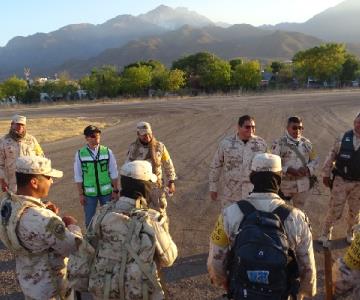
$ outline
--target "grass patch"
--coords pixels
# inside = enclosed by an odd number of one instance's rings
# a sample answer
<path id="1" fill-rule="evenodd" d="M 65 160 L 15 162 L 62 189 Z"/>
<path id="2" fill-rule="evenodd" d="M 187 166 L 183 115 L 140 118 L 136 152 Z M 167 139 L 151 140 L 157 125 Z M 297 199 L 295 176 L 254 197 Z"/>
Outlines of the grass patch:
<path id="1" fill-rule="evenodd" d="M 92 121 L 82 118 L 40 118 L 38 119 L 27 119 L 27 132 L 35 136 L 39 143 L 46 143 L 51 142 L 78 135 L 82 135 L 84 128 L 90 124 L 94 125 L 100 128 L 104 128 L 108 125 L 104 122 L 97 121 L 97 122 Z M 9 130 L 11 121 L 0 121 L 0 136 L 5 135 Z"/>

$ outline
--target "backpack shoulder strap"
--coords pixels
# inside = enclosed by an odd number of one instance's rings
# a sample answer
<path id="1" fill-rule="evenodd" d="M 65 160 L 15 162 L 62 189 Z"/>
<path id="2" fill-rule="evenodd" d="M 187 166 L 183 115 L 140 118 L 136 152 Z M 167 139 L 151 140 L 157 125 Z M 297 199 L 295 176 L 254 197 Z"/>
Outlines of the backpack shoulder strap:
<path id="1" fill-rule="evenodd" d="M 289 215 L 293 208 L 290 206 L 285 204 L 281 204 L 283 205 L 278 206 L 272 213 L 278 216 L 283 225 L 286 219 Z"/>
<path id="2" fill-rule="evenodd" d="M 249 202 L 245 200 L 241 200 L 237 202 L 237 204 L 242 213 L 246 216 L 256 211 L 256 208 Z"/>

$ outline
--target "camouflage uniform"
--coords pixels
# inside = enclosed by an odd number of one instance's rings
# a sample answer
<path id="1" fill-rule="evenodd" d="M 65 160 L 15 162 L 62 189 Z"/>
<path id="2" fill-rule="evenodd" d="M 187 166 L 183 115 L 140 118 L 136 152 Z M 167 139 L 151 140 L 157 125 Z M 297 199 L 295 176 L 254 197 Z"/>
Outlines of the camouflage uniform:
<path id="1" fill-rule="evenodd" d="M 246 198 L 252 190 L 253 186 L 250 182 L 249 176 L 251 172 L 250 169 L 251 163 L 253 158 L 256 153 L 263 153 L 267 151 L 267 144 L 261 137 L 253 136 L 245 143 L 239 138 L 238 134 L 234 134 L 234 135 L 227 137 L 221 141 L 210 166 L 209 181 L 209 190 L 212 192 L 217 192 L 221 171 L 223 171 L 223 184 L 221 193 L 218 196 L 224 207 L 231 204 L 236 201 Z"/>
<path id="2" fill-rule="evenodd" d="M 328 211 L 325 220 L 323 228 L 323 235 L 331 237 L 332 226 L 341 218 L 344 208 L 346 202 L 348 202 L 348 206 L 347 231 L 348 236 L 352 236 L 352 227 L 355 225 L 360 223 L 360 218 L 359 214 L 360 208 L 360 181 L 352 181 L 344 179 L 340 176 L 336 174 L 332 187 Z M 335 142 L 326 159 L 322 171 L 323 177 L 331 177 L 331 172 L 339 152 L 343 135 L 341 135 Z M 353 144 L 354 144 L 355 152 L 360 146 L 360 137 L 354 133 Z"/>
<path id="3" fill-rule="evenodd" d="M 16 256 L 16 271 L 19 283 L 26 299 L 59 299 L 63 299 L 68 296 L 68 292 L 66 277 L 66 262 L 65 257 L 76 250 L 78 245 L 81 241 L 81 232 L 79 227 L 75 225 L 69 225 L 67 229 L 60 217 L 50 210 L 46 209 L 40 199 L 27 196 L 9 194 L 1 201 L 1 208 L 7 202 L 14 201 L 14 197 L 23 202 L 30 202 L 33 204 L 26 207 L 19 215 L 15 216 L 15 220 L 9 223 L 7 231 L 6 238 L 11 243 L 7 243 Z"/>
<path id="4" fill-rule="evenodd" d="M 319 164 L 319 158 L 315 151 L 311 142 L 304 137 L 300 137 L 298 140 L 294 140 L 287 132 L 284 136 L 274 141 L 271 150 L 272 153 L 281 156 L 283 175 L 281 185 L 281 190 L 284 195 L 291 198 L 295 207 L 303 209 L 307 198 L 309 197 L 310 183 L 309 176 L 301 177 L 295 177 L 287 173 L 287 169 L 290 167 L 297 169 L 305 166 L 302 161 L 296 153 L 291 147 L 296 147 L 303 156 L 311 176 L 314 175 Z"/>
<path id="5" fill-rule="evenodd" d="M 144 145 L 138 139 L 129 146 L 126 162 L 137 160 L 144 160 L 149 161 L 152 165 L 154 172 L 158 178 L 157 184 L 154 184 L 150 197 L 150 207 L 151 207 L 159 211 L 166 215 L 166 210 L 167 204 L 166 195 L 164 191 L 164 182 L 162 166 L 164 169 L 167 181 L 174 181 L 176 177 L 175 169 L 172 161 L 167 149 L 163 143 L 159 141 L 155 141 L 154 149 L 152 149 L 152 143 Z M 154 151 L 154 157 L 155 162 L 152 161 L 151 156 L 151 151 Z"/>
<path id="6" fill-rule="evenodd" d="M 4 178 L 7 183 L 11 192 L 16 192 L 16 187 L 15 166 L 16 158 L 23 156 L 43 156 L 43 152 L 40 146 L 35 137 L 27 133 L 23 138 L 18 141 L 16 141 L 7 134 L 0 139 L 0 178 Z"/>
<path id="7" fill-rule="evenodd" d="M 177 248 L 169 234 L 158 220 L 160 213 L 154 210 L 145 210 L 135 209 L 137 201 L 123 196 L 115 203 L 111 203 L 101 208 L 94 218 L 89 229 L 94 232 L 97 239 L 96 254 L 90 273 L 89 289 L 94 299 L 109 299 L 142 300 L 146 293 L 148 300 L 159 300 L 164 299 L 164 293 L 161 286 L 157 266 L 171 266 L 177 257 Z M 142 270 L 147 269 L 147 274 Z M 120 297 L 122 293 L 124 298 Z"/>
<path id="8" fill-rule="evenodd" d="M 316 295 L 316 270 L 313 250 L 312 237 L 308 221 L 304 213 L 297 209 L 293 209 L 289 216 L 285 221 L 285 229 L 287 233 L 290 247 L 295 250 L 299 267 L 301 281 L 300 286 L 300 294 L 310 297 Z M 207 263 L 208 270 L 211 280 L 215 285 L 225 287 L 227 285 L 226 261 L 231 246 L 234 242 L 238 229 L 243 218 L 243 215 L 236 203 L 224 209 L 218 220 L 210 240 L 210 246 L 209 255 Z M 252 193 L 246 200 L 250 202 L 256 209 L 269 212 L 274 210 L 280 205 L 285 203 L 277 194 L 271 193 Z"/>

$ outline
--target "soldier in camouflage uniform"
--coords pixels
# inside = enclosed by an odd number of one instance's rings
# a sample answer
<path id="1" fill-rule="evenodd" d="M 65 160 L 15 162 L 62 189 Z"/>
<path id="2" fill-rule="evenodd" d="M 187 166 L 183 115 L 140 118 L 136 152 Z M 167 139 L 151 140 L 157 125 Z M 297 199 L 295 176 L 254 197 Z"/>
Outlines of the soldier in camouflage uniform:
<path id="1" fill-rule="evenodd" d="M 285 135 L 280 138 L 273 143 L 271 150 L 272 153 L 280 156 L 282 160 L 283 176 L 281 184 L 281 191 L 283 194 L 285 199 L 291 199 L 294 206 L 303 210 L 306 200 L 309 196 L 309 192 L 311 188 L 310 183 L 310 177 L 314 176 L 319 163 L 319 159 L 310 140 L 302 136 L 303 126 L 302 119 L 296 116 L 293 116 L 288 119 Z"/>
<path id="2" fill-rule="evenodd" d="M 148 193 L 151 183 L 157 181 L 158 177 L 152 173 L 152 168 L 150 162 L 138 160 L 124 164 L 121 168 L 121 194 L 119 200 L 103 206 L 95 216 L 89 228 L 90 236 L 95 237 L 89 241 L 95 248 L 96 255 L 90 267 L 89 289 L 94 299 L 155 300 L 165 299 L 159 276 L 159 268 L 171 266 L 177 257 L 177 248 L 170 235 L 165 229 L 163 216 L 157 211 L 147 208 Z M 76 274 L 70 277 L 76 278 Z M 71 261 L 72 266 L 76 265 Z"/>
<path id="3" fill-rule="evenodd" d="M 350 244 L 353 239 L 353 226 L 360 223 L 360 218 L 359 214 L 360 208 L 360 123 L 360 112 L 354 120 L 354 128 L 337 138 L 324 163 L 322 171 L 324 185 L 331 188 L 331 194 L 329 206 L 323 228 L 322 235 L 319 239 L 325 245 L 331 238 L 333 224 L 341 218 L 346 201 L 348 205 L 347 232 L 346 240 Z M 330 180 L 333 174 L 333 182 Z"/>
<path id="4" fill-rule="evenodd" d="M 40 199 L 47 196 L 54 177 L 62 177 L 62 172 L 51 168 L 51 161 L 43 157 L 31 156 L 17 158 L 16 165 L 16 175 L 18 190 L 17 196 L 9 191 L 1 202 L 0 207 L 1 211 L 0 238 L 7 248 L 14 253 L 16 260 L 16 272 L 20 286 L 27 300 L 36 299 L 71 299 L 71 291 L 67 286 L 65 257 L 76 250 L 82 239 L 80 228 L 76 224 L 76 220 L 69 216 L 65 216 L 61 219 L 53 210 L 57 210 L 54 205 L 47 207 Z"/>
<path id="5" fill-rule="evenodd" d="M 263 153 L 267 151 L 267 145 L 264 139 L 255 135 L 255 122 L 253 118 L 247 115 L 245 115 L 239 118 L 236 134 L 227 137 L 221 141 L 210 165 L 209 182 L 210 198 L 215 201 L 221 199 L 223 207 L 229 205 L 238 200 L 246 198 L 252 190 L 253 186 L 250 182 L 249 175 L 251 162 L 255 154 L 259 153 Z M 222 192 L 218 194 L 218 188 L 221 171 L 223 176 Z"/>
<path id="6" fill-rule="evenodd" d="M 150 197 L 150 207 L 151 207 L 159 211 L 166 217 L 166 211 L 167 203 L 166 194 L 171 195 L 175 192 L 175 183 L 176 175 L 173 163 L 167 149 L 164 144 L 156 139 L 153 134 L 150 123 L 144 122 L 139 122 L 136 127 L 137 131 L 137 140 L 130 145 L 128 150 L 126 162 L 137 160 L 145 160 L 150 162 L 154 171 L 157 176 L 157 180 L 152 189 Z M 165 179 L 163 176 L 163 170 L 165 173 Z"/>
<path id="7" fill-rule="evenodd" d="M 26 132 L 26 117 L 18 115 L 14 115 L 12 119 L 11 126 L 8 134 L 7 134 L 0 139 L 0 184 L 3 192 L 8 189 L 13 192 L 16 192 L 15 163 L 17 158 L 23 156 L 30 156 L 34 155 L 39 156 L 43 156 L 43 152 L 36 138 Z"/>
<path id="8" fill-rule="evenodd" d="M 226 264 L 233 244 L 244 216 L 236 203 L 224 208 L 210 237 L 210 246 L 207 264 L 209 274 L 212 283 L 227 290 L 229 282 Z M 316 270 L 313 249 L 312 235 L 307 218 L 302 211 L 294 208 L 284 222 L 285 230 L 287 234 L 290 246 L 295 252 L 297 259 L 300 275 L 300 300 L 304 296 L 311 297 L 316 294 Z M 268 212 L 272 212 L 279 206 L 286 203 L 277 195 L 281 179 L 281 160 L 279 156 L 264 153 L 266 154 L 257 154 L 252 161 L 252 182 L 254 182 L 254 192 L 245 199 L 257 209 Z M 255 179 L 255 175 L 265 176 Z M 271 171 L 272 176 L 268 175 Z"/>

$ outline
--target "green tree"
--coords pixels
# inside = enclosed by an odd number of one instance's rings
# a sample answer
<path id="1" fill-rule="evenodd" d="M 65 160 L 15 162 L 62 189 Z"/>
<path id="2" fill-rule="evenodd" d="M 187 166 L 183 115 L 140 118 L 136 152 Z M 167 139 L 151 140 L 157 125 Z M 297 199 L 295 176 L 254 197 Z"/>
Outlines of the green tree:
<path id="1" fill-rule="evenodd" d="M 221 59 L 213 54 L 206 52 L 200 52 L 195 54 L 184 57 L 174 62 L 173 61 L 172 69 L 178 69 L 184 71 L 186 74 L 187 85 L 192 88 L 197 88 L 209 90 L 214 90 L 223 89 L 227 87 L 229 83 L 230 79 L 230 70 L 231 68 L 229 63 Z"/>
<path id="2" fill-rule="evenodd" d="M 229 61 L 231 68 L 232 71 L 234 71 L 237 66 L 242 64 L 243 63 L 243 59 L 241 58 L 236 58 L 234 59 L 233 59 Z"/>
<path id="3" fill-rule="evenodd" d="M 0 84 L 0 102 L 1 100 L 1 99 L 5 98 L 5 94 L 2 89 L 2 84 Z"/>
<path id="4" fill-rule="evenodd" d="M 122 74 L 121 83 L 121 88 L 124 93 L 135 95 L 143 95 L 151 85 L 152 75 L 151 73 L 152 69 L 150 66 L 142 66 L 136 67 L 136 66 L 125 68 Z"/>
<path id="5" fill-rule="evenodd" d="M 246 62 L 245 61 L 242 65 L 238 65 L 232 75 L 233 75 L 232 80 L 234 86 L 238 88 L 240 87 L 246 90 L 250 89 L 254 89 L 258 87 L 261 81 L 261 72 L 260 65 L 259 61 L 255 60 Z"/>
<path id="6" fill-rule="evenodd" d="M 357 72 L 359 71 L 360 67 L 360 63 L 358 59 L 353 55 L 349 54 L 346 54 L 345 61 L 342 68 L 342 71 L 340 75 L 340 79 L 342 83 L 343 84 L 344 84 L 353 80 L 357 78 Z"/>
<path id="7" fill-rule="evenodd" d="M 270 66 L 273 74 L 278 74 L 282 68 L 283 68 L 284 64 L 278 61 L 273 61 Z"/>
<path id="8" fill-rule="evenodd" d="M 28 88 L 27 82 L 25 80 L 21 79 L 14 75 L 3 82 L 1 90 L 5 97 L 15 96 L 18 100 L 23 98 L 23 97 L 25 93 Z"/>
<path id="9" fill-rule="evenodd" d="M 121 79 L 119 75 L 115 66 L 103 66 L 100 68 L 94 68 L 89 76 L 86 76 L 80 80 L 80 86 L 85 89 L 90 91 L 97 97 L 115 97 L 119 94 L 121 86 Z"/>
<path id="10" fill-rule="evenodd" d="M 344 44 L 337 44 L 333 43 L 331 44 L 326 44 L 303 51 L 296 53 L 293 59 L 294 67 L 296 73 L 299 79 L 306 81 L 308 77 L 312 77 L 322 81 L 331 80 L 335 78 L 339 78 L 342 71 L 342 67 L 345 61 L 346 52 Z"/>
<path id="11" fill-rule="evenodd" d="M 277 80 L 279 83 L 283 83 L 287 84 L 293 82 L 294 75 L 293 72 L 293 66 L 290 64 L 283 64 L 279 71 L 277 75 Z"/>
<path id="12" fill-rule="evenodd" d="M 165 92 L 170 91 L 170 92 L 174 92 L 178 90 L 184 86 L 185 84 L 185 72 L 177 69 L 173 70 L 166 70 L 162 72 L 156 72 L 152 77 L 152 87 L 156 89 L 159 89 Z"/>

